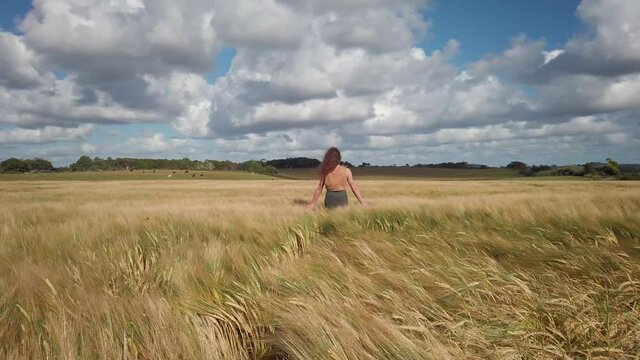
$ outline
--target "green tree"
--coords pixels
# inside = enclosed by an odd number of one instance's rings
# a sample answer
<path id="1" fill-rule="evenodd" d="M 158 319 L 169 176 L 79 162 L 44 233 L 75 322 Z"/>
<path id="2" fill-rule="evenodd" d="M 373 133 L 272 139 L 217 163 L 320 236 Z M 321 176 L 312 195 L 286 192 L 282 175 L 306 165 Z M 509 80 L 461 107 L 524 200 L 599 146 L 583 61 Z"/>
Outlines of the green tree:
<path id="1" fill-rule="evenodd" d="M 276 168 L 275 167 L 270 165 L 267 165 L 263 167 L 261 173 L 264 174 L 270 175 L 274 175 L 278 173 Z"/>
<path id="2" fill-rule="evenodd" d="M 589 162 L 585 164 L 584 167 L 585 174 L 594 174 L 598 171 L 597 170 L 596 166 L 592 163 Z"/>
<path id="3" fill-rule="evenodd" d="M 15 158 L 10 158 L 0 163 L 0 171 L 3 172 L 25 172 L 29 171 L 29 169 L 28 165 L 25 161 Z"/>
<path id="4" fill-rule="evenodd" d="M 241 171 L 250 172 L 260 173 L 263 167 L 261 163 L 258 161 L 254 160 L 250 160 L 245 162 L 244 162 L 239 165 L 239 168 Z"/>
<path id="5" fill-rule="evenodd" d="M 28 160 L 27 162 L 29 166 L 30 170 L 45 171 L 50 171 L 54 170 L 54 168 L 51 162 L 47 160 L 40 158 L 36 158 L 32 160 Z"/>
<path id="6" fill-rule="evenodd" d="M 262 161 L 250 160 L 239 164 L 239 170 L 247 172 L 255 173 L 272 175 L 277 174 L 277 170 L 274 166 L 268 165 L 263 165 Z"/>
<path id="7" fill-rule="evenodd" d="M 73 171 L 88 171 L 92 170 L 94 164 L 92 159 L 90 157 L 86 156 L 81 156 L 75 163 L 70 165 L 70 169 Z"/>
<path id="8" fill-rule="evenodd" d="M 612 176 L 620 175 L 621 171 L 618 162 L 610 158 L 606 158 L 607 164 L 605 164 L 603 168 L 603 172 L 608 175 L 614 175 Z"/>
<path id="9" fill-rule="evenodd" d="M 519 161 L 512 161 L 505 167 L 512 169 L 520 170 L 527 169 L 528 167 L 526 163 Z"/>

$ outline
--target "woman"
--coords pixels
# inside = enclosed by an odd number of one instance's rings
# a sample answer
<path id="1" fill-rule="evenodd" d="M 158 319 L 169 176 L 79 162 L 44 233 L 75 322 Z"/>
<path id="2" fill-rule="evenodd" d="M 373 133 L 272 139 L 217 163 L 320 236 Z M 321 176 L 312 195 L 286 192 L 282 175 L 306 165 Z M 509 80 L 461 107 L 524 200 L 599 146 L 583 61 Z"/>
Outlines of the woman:
<path id="1" fill-rule="evenodd" d="M 361 193 L 354 180 L 350 169 L 340 165 L 341 157 L 340 151 L 336 147 L 331 147 L 327 151 L 321 164 L 319 173 L 320 181 L 315 191 L 312 199 L 307 208 L 313 210 L 315 207 L 324 187 L 326 187 L 327 191 L 324 204 L 327 209 L 333 209 L 337 207 L 348 205 L 348 198 L 346 190 L 347 185 L 349 186 L 356 197 L 362 205 L 366 205 Z"/>

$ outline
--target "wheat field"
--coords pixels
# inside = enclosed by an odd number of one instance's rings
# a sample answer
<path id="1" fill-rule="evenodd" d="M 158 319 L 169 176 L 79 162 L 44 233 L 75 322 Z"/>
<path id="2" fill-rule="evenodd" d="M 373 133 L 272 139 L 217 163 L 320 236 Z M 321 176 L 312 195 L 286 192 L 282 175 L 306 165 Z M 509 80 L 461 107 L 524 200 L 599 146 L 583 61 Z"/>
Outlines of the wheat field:
<path id="1" fill-rule="evenodd" d="M 86 181 L 0 182 L 0 359 L 596 359 L 640 359 L 640 184 L 631 182 L 543 181 L 361 181 L 361 189 L 372 205 L 364 209 L 358 206 L 332 212 L 303 210 L 316 184 L 308 181 Z"/>

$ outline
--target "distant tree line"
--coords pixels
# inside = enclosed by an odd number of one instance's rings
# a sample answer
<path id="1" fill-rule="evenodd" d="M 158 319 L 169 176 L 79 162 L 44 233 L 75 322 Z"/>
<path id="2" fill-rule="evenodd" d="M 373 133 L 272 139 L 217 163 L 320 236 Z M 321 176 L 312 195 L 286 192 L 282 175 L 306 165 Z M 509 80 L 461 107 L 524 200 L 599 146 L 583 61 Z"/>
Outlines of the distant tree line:
<path id="1" fill-rule="evenodd" d="M 252 160 L 240 163 L 231 162 L 227 160 L 223 161 L 213 160 L 192 160 L 187 158 L 179 159 L 149 159 L 127 158 L 118 158 L 114 159 L 110 157 L 103 159 L 98 157 L 92 158 L 85 156 L 81 156 L 77 161 L 68 167 L 68 171 L 119 171 L 126 170 L 130 171 L 141 170 L 169 169 L 176 170 L 211 170 L 234 171 L 243 171 L 264 174 L 276 174 L 277 170 L 271 166 L 262 164 L 260 161 Z"/>
<path id="2" fill-rule="evenodd" d="M 109 157 L 105 159 L 97 157 L 92 159 L 88 156 L 81 156 L 76 162 L 69 165 L 68 170 L 73 171 L 101 171 L 124 170 L 142 170 L 165 169 L 176 169 L 178 170 L 201 169 L 203 165 L 198 161 L 193 161 L 187 158 L 179 159 L 149 159 L 127 158 L 114 158 Z"/>
<path id="3" fill-rule="evenodd" d="M 416 164 L 411 167 L 420 168 L 435 168 L 456 169 L 489 169 L 490 167 L 486 165 L 478 164 L 472 164 L 465 162 L 440 162 L 442 163 L 430 164 Z"/>
<path id="4" fill-rule="evenodd" d="M 255 160 L 249 160 L 238 165 L 239 169 L 246 172 L 255 173 L 274 175 L 277 174 L 277 169 L 270 165 L 266 165 L 259 161 Z"/>
<path id="5" fill-rule="evenodd" d="M 49 172 L 55 170 L 51 162 L 47 160 L 40 158 L 28 159 L 24 160 L 15 158 L 10 158 L 5 160 L 0 163 L 0 173 L 16 173 L 39 172 Z"/>
<path id="6" fill-rule="evenodd" d="M 13 158 L 2 161 L 0 168 L 0 172 L 9 172 L 22 173 L 36 171 L 75 171 L 79 172 L 90 171 L 125 171 L 165 169 L 178 170 L 210 170 L 233 171 L 243 171 L 264 174 L 277 174 L 277 169 L 300 168 L 314 168 L 320 166 L 320 160 L 303 157 L 269 160 L 251 160 L 238 163 L 226 160 L 192 160 L 188 158 L 176 159 L 156 159 L 97 157 L 92 158 L 83 154 L 78 160 L 66 167 L 54 168 L 51 162 L 40 158 L 24 160 Z M 349 162 L 342 162 L 343 165 L 354 167 Z"/>
<path id="7" fill-rule="evenodd" d="M 261 160 L 266 165 L 272 166 L 277 169 L 307 168 L 314 168 L 319 166 L 321 162 L 317 159 L 304 157 L 297 157 L 293 158 L 280 159 L 268 160 Z"/>
<path id="8" fill-rule="evenodd" d="M 513 161 L 505 167 L 518 170 L 521 175 L 526 176 L 573 176 L 593 178 L 601 178 L 614 177 L 622 179 L 631 179 L 640 180 L 640 166 L 631 164 L 627 165 L 621 165 L 616 161 L 608 157 L 605 163 L 589 162 L 582 165 L 567 165 L 563 166 L 551 165 L 534 165 L 530 166 L 525 163 L 518 161 Z"/>
<path id="9" fill-rule="evenodd" d="M 265 165 L 269 165 L 274 167 L 277 169 L 285 169 L 308 168 L 315 168 L 320 167 L 321 161 L 317 159 L 304 157 L 295 157 L 293 158 L 280 159 L 268 160 L 260 160 Z M 341 161 L 340 164 L 347 167 L 351 168 L 355 167 L 353 164 L 347 161 Z"/>
<path id="10" fill-rule="evenodd" d="M 490 167 L 486 165 L 476 164 L 472 164 L 465 162 L 448 162 L 436 163 L 424 164 L 420 163 L 413 165 L 408 164 L 402 165 L 395 165 L 397 164 L 383 166 L 377 165 L 373 165 L 367 162 L 363 162 L 356 167 L 361 168 L 395 167 L 403 167 L 426 168 L 434 168 L 457 169 L 489 169 Z"/>
<path id="11" fill-rule="evenodd" d="M 311 158 L 302 157 L 268 160 L 251 160 L 239 163 L 226 160 L 221 161 L 213 160 L 167 159 L 113 158 L 109 157 L 105 159 L 97 157 L 81 156 L 78 160 L 67 167 L 55 168 L 50 161 L 41 158 L 27 159 L 10 158 L 0 162 L 0 173 L 7 173 L 48 172 L 53 171 L 125 171 L 165 169 L 170 170 L 205 170 L 240 171 L 263 174 L 276 175 L 278 169 L 305 168 L 317 168 L 320 164 L 320 160 Z M 590 162 L 582 165 L 568 165 L 564 166 L 550 165 L 528 165 L 521 161 L 512 161 L 504 167 L 515 170 L 524 176 L 575 176 L 595 178 L 601 178 L 614 177 L 622 179 L 635 179 L 640 180 L 640 164 L 620 164 L 612 159 L 606 159 L 605 163 Z M 488 169 L 490 166 L 463 162 L 443 162 L 434 164 L 416 164 L 411 167 L 458 169 Z M 359 167 L 379 167 L 364 161 Z M 342 165 L 353 168 L 353 164 L 343 161 Z M 407 163 L 404 167 L 411 166 Z"/>

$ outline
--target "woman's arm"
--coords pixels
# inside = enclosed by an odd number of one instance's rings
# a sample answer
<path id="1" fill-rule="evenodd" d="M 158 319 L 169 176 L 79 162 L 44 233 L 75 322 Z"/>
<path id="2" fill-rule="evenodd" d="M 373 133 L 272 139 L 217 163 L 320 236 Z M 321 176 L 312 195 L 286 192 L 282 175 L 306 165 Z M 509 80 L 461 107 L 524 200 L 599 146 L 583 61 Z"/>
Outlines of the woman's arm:
<path id="1" fill-rule="evenodd" d="M 366 206 L 367 204 L 362 195 L 359 188 L 356 183 L 353 177 L 351 170 L 347 168 L 346 170 L 347 174 L 347 181 L 352 191 L 360 203 L 362 205 Z"/>
<path id="2" fill-rule="evenodd" d="M 324 184 L 324 179 L 321 179 L 315 191 L 312 199 L 307 206 L 308 209 L 313 210 L 314 210 L 317 202 L 323 190 Z"/>

